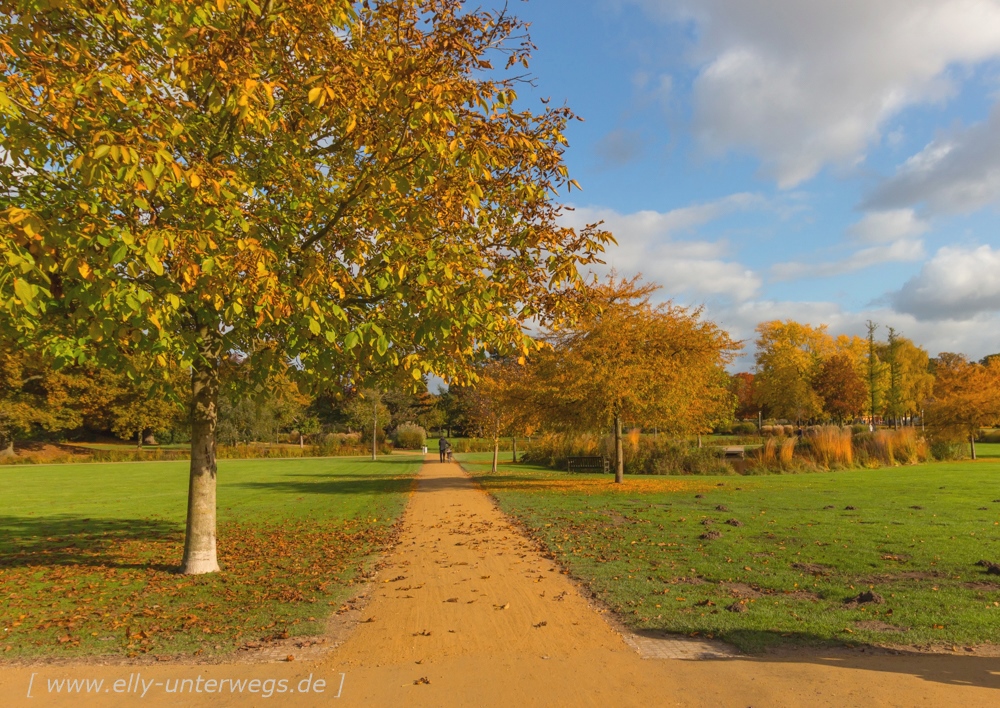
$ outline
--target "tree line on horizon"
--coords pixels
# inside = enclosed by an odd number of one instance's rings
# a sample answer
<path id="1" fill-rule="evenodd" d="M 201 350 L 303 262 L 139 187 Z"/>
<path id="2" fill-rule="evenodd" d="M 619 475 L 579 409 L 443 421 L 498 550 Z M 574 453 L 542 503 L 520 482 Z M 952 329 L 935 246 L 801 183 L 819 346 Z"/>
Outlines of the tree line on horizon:
<path id="1" fill-rule="evenodd" d="M 741 346 L 696 310 L 650 303 L 655 285 L 614 277 L 590 290 L 591 313 L 566 330 L 551 333 L 546 345 L 525 359 L 494 357 L 480 365 L 476 384 L 454 385 L 439 394 L 412 391 L 407 380 L 390 381 L 379 389 L 348 389 L 311 394 L 290 377 L 278 375 L 258 384 L 249 359 L 231 355 L 223 365 L 220 380 L 218 437 L 221 444 L 294 442 L 316 444 L 330 433 L 358 433 L 358 442 L 381 442 L 397 427 L 408 422 L 441 435 L 478 436 L 498 441 L 504 437 L 516 438 L 552 430 L 599 431 L 622 436 L 622 429 L 638 428 L 681 438 L 725 429 L 733 422 L 847 423 L 861 421 L 899 426 L 928 421 L 946 434 L 967 436 L 997 421 L 1000 393 L 999 354 L 972 361 L 960 354 L 942 353 L 936 357 L 890 327 L 886 340 L 876 339 L 877 326 L 870 322 L 868 337 L 832 336 L 827 329 L 789 320 L 762 322 L 756 329 L 754 371 L 729 374 L 726 370 Z M 187 401 L 170 399 L 124 374 L 100 367 L 56 367 L 42 358 L 4 347 L 0 352 L 0 450 L 11 455 L 15 440 L 98 440 L 113 437 L 136 442 L 188 442 Z M 184 391 L 185 371 L 173 372 L 175 391 Z"/>

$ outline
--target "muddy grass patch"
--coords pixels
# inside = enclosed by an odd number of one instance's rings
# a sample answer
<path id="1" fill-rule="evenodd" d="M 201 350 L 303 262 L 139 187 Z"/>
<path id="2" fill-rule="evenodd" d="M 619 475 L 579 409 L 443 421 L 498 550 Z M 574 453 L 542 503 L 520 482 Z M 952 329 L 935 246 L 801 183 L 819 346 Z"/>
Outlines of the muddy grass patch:
<path id="1" fill-rule="evenodd" d="M 887 633 L 903 633 L 908 631 L 908 628 L 896 626 L 879 620 L 859 620 L 852 623 L 858 629 L 876 632 Z"/>

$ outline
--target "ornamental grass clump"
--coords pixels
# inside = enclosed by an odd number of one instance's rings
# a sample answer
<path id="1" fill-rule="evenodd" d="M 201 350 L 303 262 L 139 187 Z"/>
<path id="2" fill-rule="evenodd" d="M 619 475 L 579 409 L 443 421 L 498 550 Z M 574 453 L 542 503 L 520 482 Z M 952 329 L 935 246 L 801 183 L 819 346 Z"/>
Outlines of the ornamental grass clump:
<path id="1" fill-rule="evenodd" d="M 393 433 L 393 440 L 396 447 L 406 449 L 419 449 L 424 445 L 427 437 L 425 429 L 423 427 L 408 421 L 398 426 Z"/>
<path id="2" fill-rule="evenodd" d="M 815 462 L 824 468 L 843 468 L 853 466 L 854 459 L 851 429 L 831 425 L 829 426 L 816 426 L 810 429 L 805 436 L 809 452 Z"/>

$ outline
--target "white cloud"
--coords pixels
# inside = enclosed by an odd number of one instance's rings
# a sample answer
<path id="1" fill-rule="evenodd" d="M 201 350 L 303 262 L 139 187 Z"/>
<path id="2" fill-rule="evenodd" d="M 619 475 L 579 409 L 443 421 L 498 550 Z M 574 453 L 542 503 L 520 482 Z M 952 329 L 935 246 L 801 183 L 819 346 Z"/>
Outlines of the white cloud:
<path id="1" fill-rule="evenodd" d="M 610 247 L 606 256 L 607 266 L 625 274 L 642 273 L 647 280 L 660 283 L 669 295 L 684 293 L 699 296 L 709 295 L 745 299 L 755 296 L 761 285 L 761 279 L 754 272 L 728 257 L 728 245 L 724 242 L 701 240 L 677 240 L 677 236 L 731 213 L 764 206 L 764 200 L 752 194 L 736 194 L 719 200 L 677 209 L 668 212 L 646 211 L 624 214 L 610 209 L 579 207 L 565 216 L 566 225 L 578 226 L 603 220 L 605 227 L 615 235 L 619 245 Z"/>
<path id="2" fill-rule="evenodd" d="M 776 281 L 800 280 L 805 278 L 832 277 L 849 273 L 885 263 L 896 262 L 912 262 L 921 260 L 926 256 L 923 241 L 917 238 L 929 230 L 929 224 L 917 217 L 912 209 L 899 209 L 868 213 L 848 229 L 847 233 L 851 242 L 868 247 L 860 248 L 845 258 L 824 262 L 786 262 L 774 264 L 770 270 L 770 277 Z"/>
<path id="3" fill-rule="evenodd" d="M 925 233 L 929 228 L 929 223 L 917 217 L 912 209 L 895 209 L 868 213 L 848 229 L 848 234 L 854 241 L 862 243 L 883 243 L 918 237 Z"/>
<path id="4" fill-rule="evenodd" d="M 1000 202 L 1000 107 L 994 107 L 988 120 L 937 138 L 903 164 L 895 175 L 880 185 L 866 201 L 866 206 L 874 208 L 896 208 L 922 204 L 932 213 L 970 212 L 987 205 Z"/>
<path id="5" fill-rule="evenodd" d="M 925 256 L 923 241 L 903 238 L 886 245 L 879 245 L 858 250 L 847 258 L 830 262 L 816 263 L 790 262 L 774 264 L 771 269 L 771 277 L 777 281 L 797 280 L 805 278 L 830 277 L 846 274 L 884 263 L 897 262 L 912 262 L 922 260 Z"/>
<path id="6" fill-rule="evenodd" d="M 1000 251 L 984 245 L 977 248 L 945 247 L 940 249 L 915 277 L 906 282 L 900 290 L 889 295 L 888 299 L 897 311 L 909 314 L 921 321 L 971 321 L 984 316 L 1000 313 Z"/>
<path id="7" fill-rule="evenodd" d="M 747 150 L 761 157 L 765 171 L 783 187 L 791 187 L 813 177 L 826 164 L 850 166 L 863 159 L 867 146 L 882 139 L 880 133 L 888 120 L 907 106 L 946 98 L 956 91 L 948 71 L 956 65 L 973 65 L 1000 56 L 1000 0 L 837 0 L 833 2 L 808 2 L 801 0 L 625 0 L 645 7 L 667 20 L 697 23 L 698 46 L 692 60 L 701 68 L 694 84 L 694 130 L 709 153 L 720 154 L 732 149 Z"/>

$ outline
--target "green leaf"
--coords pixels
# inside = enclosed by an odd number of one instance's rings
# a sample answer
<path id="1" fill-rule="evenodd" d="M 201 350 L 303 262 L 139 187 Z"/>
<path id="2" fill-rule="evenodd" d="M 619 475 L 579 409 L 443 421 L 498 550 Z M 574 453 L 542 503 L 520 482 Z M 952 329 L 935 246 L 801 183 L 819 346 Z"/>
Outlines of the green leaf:
<path id="1" fill-rule="evenodd" d="M 93 155 L 94 159 L 100 159 L 104 157 L 109 153 L 111 149 L 111 145 L 99 145 L 94 151 Z"/>
<path id="2" fill-rule="evenodd" d="M 355 347 L 359 342 L 359 335 L 353 331 L 348 333 L 345 337 L 344 341 L 344 345 L 345 349 L 349 351 Z"/>
<path id="3" fill-rule="evenodd" d="M 152 172 L 148 169 L 143 169 L 140 171 L 140 175 L 144 183 L 147 188 L 151 193 L 155 191 L 156 183 L 156 179 Z"/>
<path id="4" fill-rule="evenodd" d="M 384 356 L 388 348 L 388 341 L 385 336 L 380 336 L 377 341 L 376 346 L 377 351 L 380 356 Z"/>
<path id="5" fill-rule="evenodd" d="M 159 259 L 147 252 L 145 256 L 145 261 L 152 271 L 157 275 L 163 275 L 164 271 L 163 266 Z"/>
<path id="6" fill-rule="evenodd" d="M 35 293 L 35 287 L 27 281 L 22 279 L 14 279 L 14 287 L 15 293 L 25 307 L 30 313 L 34 314 L 37 312 L 33 304 Z"/>
<path id="7" fill-rule="evenodd" d="M 113 252 L 111 255 L 111 261 L 112 265 L 118 264 L 124 259 L 128 252 L 128 246 L 125 244 L 120 244 Z"/>
<path id="8" fill-rule="evenodd" d="M 309 318 L 309 328 L 313 335 L 319 335 L 321 331 L 321 327 L 319 322 L 313 318 Z"/>
<path id="9" fill-rule="evenodd" d="M 147 251 L 153 255 L 158 255 L 162 251 L 164 243 L 163 238 L 159 236 L 152 236 L 147 243 Z"/>

